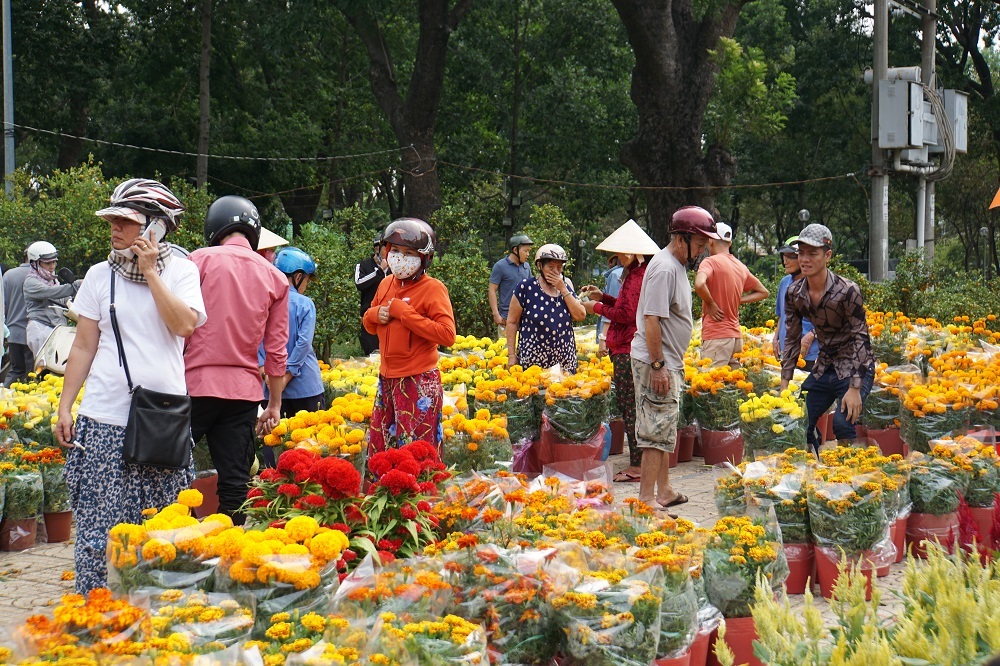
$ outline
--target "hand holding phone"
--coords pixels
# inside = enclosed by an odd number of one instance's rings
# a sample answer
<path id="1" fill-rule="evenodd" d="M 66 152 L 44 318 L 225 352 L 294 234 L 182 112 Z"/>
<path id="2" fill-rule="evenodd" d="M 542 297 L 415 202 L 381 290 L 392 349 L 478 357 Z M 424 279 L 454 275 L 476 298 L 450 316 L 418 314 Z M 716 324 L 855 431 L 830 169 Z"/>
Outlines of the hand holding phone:
<path id="1" fill-rule="evenodd" d="M 154 218 L 148 224 L 146 229 L 140 238 L 157 243 L 166 235 L 166 228 L 164 222 L 158 218 Z M 136 257 L 134 252 L 130 247 L 120 251 L 121 255 L 130 259 Z"/>

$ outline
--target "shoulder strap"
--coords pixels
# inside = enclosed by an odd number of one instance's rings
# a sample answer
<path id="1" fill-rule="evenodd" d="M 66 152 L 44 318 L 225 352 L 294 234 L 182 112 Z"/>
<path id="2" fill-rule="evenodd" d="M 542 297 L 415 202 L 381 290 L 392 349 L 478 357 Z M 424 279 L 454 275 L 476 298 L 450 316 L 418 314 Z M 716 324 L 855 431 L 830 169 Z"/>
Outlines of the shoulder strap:
<path id="1" fill-rule="evenodd" d="M 110 304 L 109 308 L 112 327 L 115 336 L 118 352 L 120 366 L 123 367 L 129 387 L 130 393 L 134 390 L 121 337 L 116 314 L 115 301 L 115 293 L 116 273 L 112 269 L 110 283 Z"/>

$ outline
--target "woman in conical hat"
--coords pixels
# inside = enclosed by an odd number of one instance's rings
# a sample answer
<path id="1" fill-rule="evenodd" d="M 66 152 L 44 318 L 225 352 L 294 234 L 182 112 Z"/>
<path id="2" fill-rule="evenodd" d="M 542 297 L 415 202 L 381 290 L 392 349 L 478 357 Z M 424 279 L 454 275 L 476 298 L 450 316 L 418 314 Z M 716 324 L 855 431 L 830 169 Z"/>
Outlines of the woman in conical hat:
<path id="1" fill-rule="evenodd" d="M 624 269 L 620 291 L 616 297 L 608 296 L 593 286 L 585 287 L 583 291 L 591 300 L 583 302 L 589 313 L 608 318 L 611 322 L 608 327 L 606 344 L 614 366 L 614 380 L 618 405 L 622 413 L 629 444 L 629 466 L 615 477 L 615 481 L 635 482 L 639 480 L 642 453 L 637 444 L 635 432 L 636 407 L 631 362 L 631 343 L 636 330 L 636 315 L 641 287 L 648 259 L 660 250 L 656 243 L 643 231 L 635 221 L 630 219 L 603 241 L 596 249 L 616 255 Z"/>

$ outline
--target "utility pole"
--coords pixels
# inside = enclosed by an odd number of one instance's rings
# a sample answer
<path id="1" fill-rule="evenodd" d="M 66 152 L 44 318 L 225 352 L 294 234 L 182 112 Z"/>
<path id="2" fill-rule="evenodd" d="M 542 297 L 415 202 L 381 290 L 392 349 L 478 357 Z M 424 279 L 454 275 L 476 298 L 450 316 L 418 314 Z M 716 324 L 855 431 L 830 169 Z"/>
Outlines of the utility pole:
<path id="1" fill-rule="evenodd" d="M 11 195 L 13 188 L 11 177 L 15 169 L 13 85 L 12 58 L 12 24 L 11 0 L 2 0 L 3 28 L 2 48 L 3 66 L 3 95 L 4 105 L 3 112 L 4 156 L 4 171 L 5 187 L 7 195 Z"/>
<path id="2" fill-rule="evenodd" d="M 872 94 L 872 148 L 870 216 L 869 277 L 873 282 L 882 282 L 888 278 L 888 193 L 889 181 L 885 166 L 884 154 L 879 145 L 879 82 L 888 78 L 888 0 L 874 0 L 873 61 Z"/>
<path id="3" fill-rule="evenodd" d="M 922 5 L 926 11 L 921 17 L 922 29 L 921 56 L 921 81 L 932 90 L 937 89 L 935 64 L 936 58 L 936 0 L 922 0 Z M 927 181 L 924 196 L 924 259 L 929 263 L 933 263 L 935 238 L 935 189 L 936 185 L 934 181 Z"/>

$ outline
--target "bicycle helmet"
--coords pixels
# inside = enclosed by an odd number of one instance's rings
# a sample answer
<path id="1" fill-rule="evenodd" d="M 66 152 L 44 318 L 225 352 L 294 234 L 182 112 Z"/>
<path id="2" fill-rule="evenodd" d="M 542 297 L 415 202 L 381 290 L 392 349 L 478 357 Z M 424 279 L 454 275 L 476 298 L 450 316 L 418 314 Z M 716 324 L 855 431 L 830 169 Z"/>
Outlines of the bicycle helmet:
<path id="1" fill-rule="evenodd" d="M 254 204 L 246 198 L 235 195 L 227 195 L 216 200 L 210 205 L 206 214 L 204 233 L 205 239 L 209 246 L 216 246 L 228 235 L 235 232 L 243 233 L 247 238 L 252 249 L 256 251 L 261 232 L 261 224 L 260 215 Z"/>
<path id="2" fill-rule="evenodd" d="M 105 218 L 112 217 L 122 217 L 134 220 L 145 228 L 149 217 L 162 218 L 165 222 L 166 234 L 178 229 L 179 223 L 178 218 L 185 210 L 184 206 L 169 188 L 157 181 L 149 179 L 135 178 L 120 183 L 112 194 L 109 207 L 97 211 L 95 215 Z"/>
<path id="3" fill-rule="evenodd" d="M 311 276 L 315 275 L 316 271 L 316 263 L 306 252 L 294 246 L 290 246 L 279 251 L 274 261 L 274 266 L 280 271 L 286 275 L 292 275 L 298 272 Z"/>
<path id="4" fill-rule="evenodd" d="M 421 219 L 409 217 L 395 220 L 388 225 L 381 239 L 382 243 L 406 247 L 417 250 L 422 258 L 422 266 L 424 270 L 428 268 L 433 258 L 436 244 L 436 235 L 430 225 Z"/>
<path id="5" fill-rule="evenodd" d="M 675 211 L 671 219 L 670 234 L 696 234 L 710 239 L 717 233 L 716 223 L 712 215 L 706 209 L 696 206 L 685 206 Z"/>
<path id="6" fill-rule="evenodd" d="M 375 235 L 373 242 L 373 247 L 377 249 L 383 244 L 383 236 L 381 232 Z"/>
<path id="7" fill-rule="evenodd" d="M 554 260 L 564 262 L 564 263 L 568 261 L 568 256 L 562 247 L 556 244 L 544 244 L 536 251 L 535 258 L 536 265 L 539 261 Z"/>
<path id="8" fill-rule="evenodd" d="M 42 261 L 50 261 L 58 259 L 58 252 L 54 245 L 45 241 L 37 241 L 28 246 L 26 253 L 29 264 L 33 265 L 37 262 Z"/>

